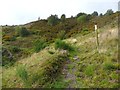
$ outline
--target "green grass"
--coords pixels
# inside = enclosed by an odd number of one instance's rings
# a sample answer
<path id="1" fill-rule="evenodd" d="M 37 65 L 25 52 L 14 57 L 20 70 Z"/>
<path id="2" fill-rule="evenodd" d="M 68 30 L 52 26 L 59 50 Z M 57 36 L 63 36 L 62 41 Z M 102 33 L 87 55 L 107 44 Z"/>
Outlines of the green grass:
<path id="1" fill-rule="evenodd" d="M 40 39 L 42 40 L 36 40 L 34 43 L 34 48 L 35 52 L 38 52 L 43 49 L 47 46 L 47 44 L 44 40 Z"/>
<path id="2" fill-rule="evenodd" d="M 55 49 L 61 49 L 70 51 L 74 51 L 74 46 L 73 48 L 70 44 L 63 41 L 59 39 L 58 38 L 55 42 Z"/>
<path id="3" fill-rule="evenodd" d="M 5 69 L 3 73 L 4 73 L 3 80 L 3 85 L 4 89 L 6 87 L 30 87 L 28 88 L 33 87 L 45 87 L 46 82 L 47 83 L 49 84 L 54 81 L 58 77 L 61 72 L 62 68 L 68 57 L 67 58 L 66 54 L 62 55 L 58 52 L 54 51 L 56 52 L 53 54 L 49 54 L 47 50 L 45 49 L 40 52 L 33 55 L 32 56 L 15 63 L 13 67 L 6 69 Z M 15 79 L 11 79 L 15 77 L 16 77 Z M 9 83 L 9 82 L 13 82 L 14 83 Z M 25 65 L 22 65 L 23 64 Z"/>
<path id="4" fill-rule="evenodd" d="M 107 70 L 117 69 L 115 65 L 112 63 L 114 62 L 108 61 L 104 63 L 103 66 L 104 69 Z"/>
<path id="5" fill-rule="evenodd" d="M 24 84 L 24 87 L 30 87 L 30 82 L 28 80 L 29 76 L 28 78 L 28 72 L 25 67 L 26 66 L 20 65 L 16 68 L 16 75 L 19 76 L 19 79 L 20 77 Z"/>
<path id="6" fill-rule="evenodd" d="M 73 53 L 69 55 L 68 54 L 60 55 L 62 54 L 58 51 L 60 50 L 55 50 L 55 48 L 48 49 L 48 50 L 43 48 L 42 47 L 41 52 L 35 53 L 27 58 L 21 60 L 17 62 L 12 66 L 8 68 L 4 68 L 3 73 L 3 87 L 17 87 L 22 88 L 28 86 L 24 84 L 24 81 L 29 81 L 30 83 L 29 85 L 34 88 L 39 87 L 44 87 L 62 88 L 66 87 L 70 85 L 74 87 L 83 88 L 111 88 L 115 87 L 116 89 L 119 85 L 117 79 L 118 81 L 117 67 L 119 67 L 117 60 L 117 57 L 118 51 L 116 47 L 117 43 L 117 41 L 116 37 L 111 39 L 105 39 L 101 44 L 99 49 L 103 49 L 103 51 L 99 53 L 96 50 L 96 44 L 94 40 L 94 35 L 95 37 L 94 32 L 82 36 L 79 34 L 75 37 L 78 41 L 74 46 L 78 48 L 77 53 Z M 77 83 L 71 83 L 69 80 L 68 82 L 65 76 L 61 74 L 63 67 L 68 59 L 70 59 L 68 63 L 67 68 L 69 72 L 76 75 L 75 76 L 77 81 Z M 61 40 L 58 40 L 50 46 L 47 47 L 56 47 L 56 49 L 62 49 L 70 51 L 74 51 L 75 49 L 69 43 L 65 43 L 65 42 Z M 79 58 L 78 60 L 74 60 L 73 57 L 77 55 Z M 104 28 L 103 30 L 102 29 L 100 33 L 104 33 Z M 16 78 L 16 72 L 17 71 L 18 75 Z M 58 76 L 62 75 L 63 77 L 61 78 Z M 23 66 L 19 67 L 22 63 Z M 75 69 L 74 73 L 73 73 L 73 69 Z M 93 38 L 93 39 L 90 40 L 90 38 Z M 25 38 L 24 38 L 24 39 L 28 40 Z"/>
<path id="7" fill-rule="evenodd" d="M 95 70 L 95 66 L 91 65 L 90 65 L 86 67 L 84 71 L 84 73 L 88 76 L 93 76 Z"/>

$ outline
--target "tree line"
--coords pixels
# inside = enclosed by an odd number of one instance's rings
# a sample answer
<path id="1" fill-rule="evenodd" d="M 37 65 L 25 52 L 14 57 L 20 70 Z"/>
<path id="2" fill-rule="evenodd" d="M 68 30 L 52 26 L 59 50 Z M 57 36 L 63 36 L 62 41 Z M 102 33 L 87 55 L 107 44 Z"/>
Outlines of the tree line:
<path id="1" fill-rule="evenodd" d="M 77 21 L 81 23 L 82 23 L 91 19 L 92 17 L 103 16 L 103 15 L 101 12 L 99 15 L 97 11 L 95 11 L 91 14 L 88 14 L 81 12 L 76 15 L 75 18 L 77 18 Z M 47 22 L 48 20 L 47 24 L 51 26 L 57 25 L 60 21 L 61 23 L 65 22 L 66 18 L 66 15 L 64 14 L 62 14 L 59 20 L 58 15 L 52 15 L 47 18 Z M 112 9 L 108 9 L 104 15 L 106 16 L 110 15 L 114 13 Z"/>

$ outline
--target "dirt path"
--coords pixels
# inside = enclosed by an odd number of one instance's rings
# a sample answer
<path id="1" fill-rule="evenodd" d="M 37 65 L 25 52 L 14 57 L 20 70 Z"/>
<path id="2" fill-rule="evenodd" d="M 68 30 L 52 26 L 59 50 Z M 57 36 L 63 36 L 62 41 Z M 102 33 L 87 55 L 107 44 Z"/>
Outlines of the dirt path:
<path id="1" fill-rule="evenodd" d="M 75 62 L 74 60 L 73 62 L 69 60 L 67 61 L 65 66 L 64 67 L 63 72 L 65 76 L 65 78 L 68 82 L 69 80 L 70 82 L 67 88 L 71 88 L 75 86 L 73 85 L 76 85 L 77 82 L 75 81 L 77 81 L 76 78 L 75 72 L 77 71 L 76 67 L 77 69 L 76 65 L 77 67 L 77 63 L 79 60 L 79 58 L 75 58 L 78 56 L 75 56 L 74 58 Z"/>

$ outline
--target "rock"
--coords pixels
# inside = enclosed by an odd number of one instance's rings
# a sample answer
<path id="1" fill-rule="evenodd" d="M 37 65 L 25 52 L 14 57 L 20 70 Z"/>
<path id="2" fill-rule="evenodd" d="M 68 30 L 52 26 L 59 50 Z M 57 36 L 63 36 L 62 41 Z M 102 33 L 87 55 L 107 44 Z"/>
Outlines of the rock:
<path id="1" fill-rule="evenodd" d="M 78 56 L 74 56 L 73 60 L 74 59 L 75 60 L 79 60 L 79 57 Z"/>
<path id="2" fill-rule="evenodd" d="M 68 53 L 67 50 L 60 50 L 60 53 L 63 54 L 67 54 Z"/>
<path id="3" fill-rule="evenodd" d="M 13 56 L 11 52 L 5 48 L 3 48 L 2 51 L 2 56 L 5 56 L 10 60 L 14 59 L 13 58 Z"/>

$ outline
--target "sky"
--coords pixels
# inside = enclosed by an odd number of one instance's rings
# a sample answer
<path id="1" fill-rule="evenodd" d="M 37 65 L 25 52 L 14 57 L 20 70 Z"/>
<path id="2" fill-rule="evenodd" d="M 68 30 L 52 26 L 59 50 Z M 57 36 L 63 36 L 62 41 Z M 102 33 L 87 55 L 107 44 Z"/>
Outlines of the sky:
<path id="1" fill-rule="evenodd" d="M 57 14 L 59 18 L 63 13 L 64 15 L 65 13 L 66 17 L 76 16 L 78 13 L 83 12 L 90 14 L 95 11 L 99 12 L 97 13 L 102 13 L 104 14 L 108 9 L 112 9 L 114 11 L 118 11 L 118 1 L 120 0 L 0 0 L 0 25 L 14 25 L 25 24 L 30 22 L 35 21 L 40 17 L 40 19 L 46 19 L 52 14 Z"/>

